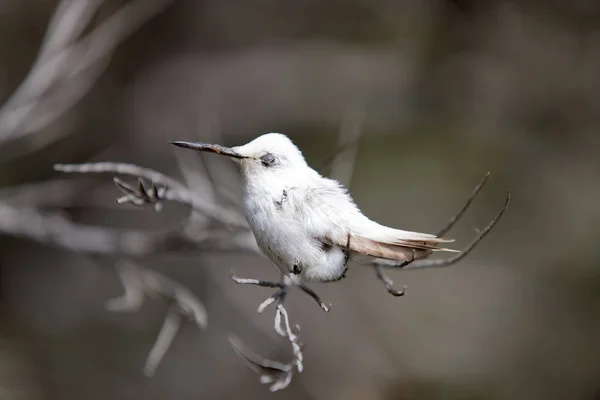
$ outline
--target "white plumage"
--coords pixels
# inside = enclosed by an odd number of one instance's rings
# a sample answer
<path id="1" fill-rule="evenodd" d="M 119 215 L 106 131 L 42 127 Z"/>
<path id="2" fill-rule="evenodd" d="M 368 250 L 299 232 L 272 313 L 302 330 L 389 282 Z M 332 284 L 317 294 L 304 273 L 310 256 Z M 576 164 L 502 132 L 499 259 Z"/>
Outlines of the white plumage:
<path id="1" fill-rule="evenodd" d="M 437 247 L 441 243 L 453 242 L 449 239 L 439 238 L 434 235 L 400 230 L 381 225 L 363 215 L 346 190 L 336 181 L 322 176 L 308 165 L 299 149 L 285 135 L 277 133 L 267 133 L 244 145 L 230 148 L 200 143 L 173 142 L 179 146 L 218 153 L 229 156 L 240 165 L 244 186 L 244 212 L 260 248 L 278 267 L 285 274 L 293 274 L 303 281 L 325 282 L 338 280 L 344 276 L 349 255 L 355 254 L 401 261 L 408 261 L 426 258 L 434 251 L 455 251 Z"/>

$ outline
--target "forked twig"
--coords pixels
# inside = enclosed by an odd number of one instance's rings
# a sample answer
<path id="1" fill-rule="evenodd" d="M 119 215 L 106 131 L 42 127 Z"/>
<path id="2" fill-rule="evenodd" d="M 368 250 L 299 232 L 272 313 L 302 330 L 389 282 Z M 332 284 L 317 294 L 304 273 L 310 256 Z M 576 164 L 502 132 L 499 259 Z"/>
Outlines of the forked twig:
<path id="1" fill-rule="evenodd" d="M 0 232 L 15 236 L 28 238 L 38 242 L 50 244 L 73 251 L 100 254 L 116 254 L 134 257 L 170 251 L 170 250 L 195 249 L 199 244 L 192 238 L 188 237 L 178 230 L 168 230 L 156 232 L 116 229 L 74 223 L 58 213 L 43 213 L 33 208 L 17 207 L 0 202 Z M 209 235 L 201 240 L 209 240 Z"/>
<path id="2" fill-rule="evenodd" d="M 274 392 L 286 388 L 292 380 L 294 361 L 286 364 L 260 357 L 246 346 L 240 339 L 233 335 L 229 335 L 229 340 L 233 349 L 240 358 L 247 363 L 248 366 L 259 375 L 260 384 L 272 384 L 269 391 Z"/>
<path id="3" fill-rule="evenodd" d="M 461 209 L 461 210 L 450 219 L 446 226 L 436 233 L 436 236 L 441 237 L 446 233 L 459 221 L 470 206 L 473 201 L 485 184 L 492 174 L 488 171 L 482 180 L 475 188 Z"/>
<path id="4" fill-rule="evenodd" d="M 137 30 L 139 26 L 165 8 L 173 0 L 135 0 L 130 2 L 104 21 L 82 38 L 80 37 L 103 2 L 98 0 L 84 0 L 76 1 L 62 0 L 58 6 L 49 25 L 37 59 L 26 77 L 19 87 L 0 110 L 0 141 L 36 132 L 55 120 L 68 110 L 87 93 L 105 69 L 112 54 L 120 42 Z"/>
<path id="5" fill-rule="evenodd" d="M 161 185 L 166 187 L 159 192 L 157 191 L 156 195 L 161 195 L 160 200 L 176 202 L 187 205 L 200 212 L 226 225 L 234 227 L 247 229 L 248 225 L 244 217 L 235 211 L 221 207 L 215 203 L 206 201 L 192 192 L 184 185 L 168 176 L 154 170 L 137 166 L 132 164 L 108 162 L 100 162 L 96 163 L 72 164 L 55 164 L 54 169 L 66 173 L 78 173 L 82 174 L 93 173 L 113 173 L 147 179 L 152 182 L 152 185 Z M 119 185 L 122 190 L 124 187 L 131 188 L 129 185 Z M 126 193 L 130 196 L 134 193 Z M 138 198 L 141 202 L 144 198 Z"/>
<path id="6" fill-rule="evenodd" d="M 117 199 L 117 204 L 131 203 L 138 206 L 143 206 L 147 204 L 153 204 L 158 213 L 162 208 L 162 201 L 165 197 L 165 193 L 168 189 L 165 187 L 159 187 L 153 182 L 149 190 L 145 188 L 142 178 L 138 178 L 138 183 L 137 187 L 134 187 L 116 177 L 113 178 L 115 184 L 121 191 L 125 195 Z"/>
<path id="7" fill-rule="evenodd" d="M 329 309 L 313 291 L 297 282 L 292 278 L 284 275 L 282 283 L 271 282 L 254 279 L 239 278 L 232 274 L 232 279 L 239 284 L 249 284 L 263 287 L 278 288 L 276 292 L 259 305 L 257 312 L 262 313 L 268 305 L 276 303 L 276 311 L 274 319 L 274 329 L 277 334 L 287 339 L 292 347 L 293 358 L 290 363 L 284 364 L 259 357 L 244 346 L 239 339 L 230 336 L 230 341 L 237 354 L 248 363 L 253 370 L 259 374 L 261 383 L 274 383 L 269 390 L 274 391 L 286 388 L 291 381 L 294 364 L 299 373 L 303 371 L 303 361 L 302 344 L 299 339 L 300 325 L 295 325 L 296 331 L 294 332 L 289 321 L 288 313 L 284 306 L 285 299 L 290 286 L 298 286 L 317 301 L 323 310 L 327 312 Z"/>
<path id="8" fill-rule="evenodd" d="M 175 337 L 184 318 L 192 322 L 200 328 L 205 329 L 207 325 L 207 314 L 204 306 L 188 288 L 159 273 L 123 261 L 117 266 L 125 291 L 124 295 L 118 298 L 107 301 L 106 306 L 108 310 L 119 312 L 134 312 L 139 310 L 143 303 L 145 295 L 155 298 L 160 298 L 168 302 L 171 306 L 155 343 L 148 356 L 143 372 L 148 376 L 152 376 Z"/>
<path id="9" fill-rule="evenodd" d="M 501 210 L 496 216 L 479 234 L 474 240 L 459 253 L 452 257 L 446 259 L 432 260 L 422 260 L 414 262 L 404 267 L 404 269 L 417 269 L 447 267 L 452 265 L 458 262 L 468 255 L 477 245 L 494 227 L 501 218 L 508 207 L 510 203 L 511 196 L 511 192 L 508 190 L 505 202 Z"/>
<path id="10" fill-rule="evenodd" d="M 509 190 L 504 206 L 496 216 L 476 238 L 458 254 L 446 259 L 432 260 L 406 261 L 399 263 L 387 260 L 376 259 L 372 262 L 377 278 L 382 282 L 389 293 L 395 296 L 401 296 L 405 294 L 406 286 L 401 290 L 397 290 L 393 288 L 393 281 L 388 277 L 383 268 L 413 269 L 434 268 L 448 267 L 458 262 L 468 255 L 477 245 L 491 230 L 502 217 L 510 202 L 510 192 Z M 489 171 L 473 191 L 459 212 L 451 218 L 448 224 L 435 235 L 442 236 L 452 228 L 462 217 L 491 175 Z"/>
<path id="11" fill-rule="evenodd" d="M 260 382 L 264 384 L 272 383 L 270 390 L 272 392 L 284 389 L 288 386 L 292 378 L 294 366 L 300 374 L 303 370 L 303 359 L 302 344 L 299 339 L 299 325 L 295 325 L 296 331 L 294 332 L 289 321 L 289 315 L 283 304 L 284 297 L 278 300 L 274 322 L 274 329 L 276 333 L 288 340 L 292 347 L 292 360 L 286 364 L 260 357 L 247 348 L 237 337 L 230 335 L 229 340 L 234 350 L 259 376 Z"/>

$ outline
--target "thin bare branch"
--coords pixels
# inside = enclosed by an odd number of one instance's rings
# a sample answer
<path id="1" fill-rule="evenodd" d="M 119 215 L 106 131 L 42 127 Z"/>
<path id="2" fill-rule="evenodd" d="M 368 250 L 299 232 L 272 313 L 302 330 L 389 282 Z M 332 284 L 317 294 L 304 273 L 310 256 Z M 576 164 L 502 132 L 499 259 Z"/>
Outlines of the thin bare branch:
<path id="1" fill-rule="evenodd" d="M 272 392 L 284 389 L 288 386 L 292 379 L 294 365 L 300 374 L 303 370 L 303 360 L 304 356 L 302 350 L 303 345 L 299 339 L 299 332 L 300 328 L 297 324 L 294 331 L 291 326 L 288 313 L 283 304 L 284 297 L 278 300 L 274 322 L 274 329 L 277 334 L 287 339 L 291 345 L 292 349 L 292 360 L 286 364 L 260 357 L 250 350 L 237 337 L 230 335 L 229 340 L 235 352 L 259 375 L 260 383 L 265 384 L 271 384 L 270 389 Z"/>
<path id="2" fill-rule="evenodd" d="M 446 233 L 459 221 L 470 206 L 472 202 L 478 194 L 485 184 L 491 175 L 492 174 L 488 171 L 482 180 L 475 188 L 463 206 L 460 211 L 451 218 L 446 226 L 436 233 L 436 236 L 441 237 Z"/>
<path id="3" fill-rule="evenodd" d="M 274 392 L 286 388 L 292 380 L 294 362 L 286 364 L 260 357 L 249 349 L 240 339 L 233 335 L 229 335 L 229 340 L 233 349 L 240 358 L 254 371 L 259 375 L 260 384 L 272 384 L 269 391 Z"/>
<path id="4" fill-rule="evenodd" d="M 28 183 L 12 187 L 0 188 L 0 198 L 3 202 L 22 207 L 56 207 L 65 208 L 72 204 L 74 198 L 84 193 L 93 186 L 89 181 L 74 182 L 73 180 L 52 180 L 32 183 Z"/>
<path id="5" fill-rule="evenodd" d="M 394 282 L 387 276 L 381 265 L 375 263 L 374 267 L 377 277 L 384 285 L 387 291 L 392 295 L 396 297 L 402 296 L 406 293 L 407 286 L 405 285 L 402 290 L 398 290 L 393 287 Z"/>
<path id="6" fill-rule="evenodd" d="M 205 164 L 197 155 L 191 152 L 174 152 L 174 155 L 184 178 L 187 188 L 208 203 L 215 203 L 215 186 L 209 177 Z M 201 230 L 206 228 L 211 220 L 204 214 L 193 209 L 189 217 L 190 222 L 193 221 L 194 228 Z"/>
<path id="7" fill-rule="evenodd" d="M 276 332 L 281 336 L 288 339 L 288 340 L 292 346 L 293 356 L 293 361 L 299 373 L 303 371 L 303 361 L 302 344 L 299 339 L 299 334 L 300 326 L 296 324 L 296 332 L 293 331 L 290 324 L 288 313 L 283 304 L 282 300 L 277 306 L 274 321 L 274 327 Z"/>
<path id="8" fill-rule="evenodd" d="M 58 74 L 58 69 L 45 70 L 43 66 L 50 56 L 69 46 L 83 31 L 97 10 L 102 4 L 103 0 L 84 0 L 80 1 L 62 0 L 59 4 L 50 22 L 38 56 L 29 73 L 21 84 L 6 102 L 0 110 L 0 132 L 10 131 L 16 122 L 8 123 L 12 119 L 19 119 L 16 107 L 23 107 L 25 102 L 34 103 L 52 85 Z M 25 111 L 20 112 L 27 115 Z"/>
<path id="9" fill-rule="evenodd" d="M 164 9 L 172 0 L 134 0 L 123 7 L 81 40 L 75 41 L 84 30 L 103 1 L 91 0 L 71 1 L 63 0 L 59 5 L 49 26 L 37 60 L 21 85 L 0 110 L 0 138 L 4 140 L 36 132 L 55 120 L 67 111 L 88 92 L 107 66 L 109 59 L 117 45 L 134 32 L 149 19 Z M 88 74 L 80 79 L 74 79 L 84 72 Z"/>
<path id="10" fill-rule="evenodd" d="M 496 216 L 480 233 L 469 245 L 456 255 L 447 259 L 431 260 L 423 260 L 414 262 L 404 267 L 404 269 L 420 269 L 429 268 L 448 267 L 458 262 L 468 255 L 477 245 L 494 227 L 503 215 L 510 203 L 511 194 L 508 190 L 504 205 L 500 211 Z"/>
<path id="11" fill-rule="evenodd" d="M 68 173 L 88 174 L 101 173 L 114 173 L 128 176 L 145 178 L 156 184 L 160 184 L 175 189 L 186 189 L 185 185 L 170 177 L 157 171 L 132 164 L 111 162 L 98 162 L 94 163 L 72 164 L 55 164 L 54 169 L 61 172 Z"/>
<path id="12" fill-rule="evenodd" d="M 208 178 L 217 192 L 222 195 L 228 200 L 234 204 L 241 207 L 241 198 L 226 184 L 230 182 L 239 182 L 239 175 L 237 170 L 228 160 L 224 160 L 213 157 L 208 162 L 207 158 L 201 156 L 200 159 L 205 165 Z M 207 121 L 199 121 L 198 131 L 206 133 L 207 140 L 213 143 L 224 143 L 220 122 L 218 116 L 213 114 Z"/>
<path id="13" fill-rule="evenodd" d="M 248 225 L 244 217 L 235 211 L 221 207 L 215 203 L 208 202 L 193 193 L 181 183 L 159 172 L 146 168 L 131 164 L 107 162 L 101 162 L 97 163 L 73 164 L 57 164 L 54 166 L 55 170 L 67 173 L 78 173 L 82 174 L 93 173 L 113 173 L 149 179 L 154 185 L 162 185 L 166 187 L 162 195 L 161 200 L 172 201 L 187 205 L 215 220 L 229 226 L 240 228 L 248 229 Z"/>
<path id="14" fill-rule="evenodd" d="M 177 307 L 175 306 L 171 306 L 159 333 L 154 345 L 148 355 L 144 368 L 144 374 L 149 377 L 154 376 L 157 368 L 173 341 L 178 332 L 182 322 L 182 317 Z"/>
<path id="15" fill-rule="evenodd" d="M 50 22 L 42 44 L 37 63 L 53 53 L 73 43 L 82 33 L 96 12 L 103 3 L 104 0 L 83 0 L 79 1 L 73 0 L 62 0 L 57 7 L 55 12 Z"/>
<path id="16" fill-rule="evenodd" d="M 123 261 L 116 265 L 126 293 L 120 298 L 110 300 L 105 304 L 109 311 L 137 311 L 142 306 L 145 294 L 149 297 L 162 299 L 171 305 L 160 332 L 155 343 L 148 356 L 144 371 L 147 376 L 153 376 L 160 362 L 168 350 L 178 331 L 183 317 L 192 322 L 200 328 L 205 329 L 207 325 L 207 315 L 205 307 L 189 289 L 184 286 L 161 274 L 136 265 L 130 262 Z"/>
<path id="17" fill-rule="evenodd" d="M 505 202 L 501 210 L 491 222 L 473 239 L 471 243 L 454 256 L 446 259 L 422 260 L 416 261 L 408 264 L 404 263 L 402 265 L 384 260 L 375 260 L 373 264 L 389 268 L 414 269 L 437 268 L 447 267 L 455 264 L 467 256 L 477 245 L 495 226 L 499 221 L 510 204 L 511 194 L 508 190 Z"/>
<path id="18" fill-rule="evenodd" d="M 276 303 L 276 311 L 274 319 L 274 329 L 277 334 L 287 339 L 292 347 L 292 361 L 288 364 L 283 364 L 260 357 L 251 352 L 236 338 L 229 338 L 235 351 L 250 365 L 253 370 L 259 374 L 261 383 L 274 383 L 269 390 L 274 391 L 286 388 L 291 381 L 294 364 L 299 373 L 303 371 L 303 359 L 302 344 L 299 339 L 300 326 L 296 325 L 296 332 L 292 329 L 287 311 L 284 304 L 290 286 L 298 286 L 317 301 L 325 311 L 329 310 L 314 292 L 287 275 L 283 275 L 282 283 L 271 282 L 254 279 L 239 278 L 232 274 L 232 279 L 239 284 L 247 284 L 280 289 L 260 304 L 257 311 L 261 314 L 268 305 Z"/>
<path id="19" fill-rule="evenodd" d="M 131 203 L 138 206 L 143 206 L 147 204 L 153 204 L 158 213 L 162 208 L 162 200 L 164 199 L 165 191 L 169 190 L 164 187 L 158 187 L 156 184 L 152 183 L 150 189 L 146 189 L 141 178 L 139 178 L 137 187 L 134 187 L 114 176 L 113 180 L 118 189 L 125 195 L 117 199 L 117 204 Z"/>
<path id="20" fill-rule="evenodd" d="M 195 249 L 198 244 L 191 239 L 184 236 L 181 232 L 174 230 L 159 232 L 152 232 L 133 230 L 123 230 L 73 223 L 60 214 L 54 213 L 42 213 L 35 209 L 11 206 L 0 202 L 0 232 L 8 235 L 28 238 L 39 242 L 53 245 L 73 251 L 101 254 L 118 254 L 136 257 L 169 251 L 189 249 Z"/>
<path id="21" fill-rule="evenodd" d="M 341 126 L 338 138 L 337 150 L 331 162 L 330 177 L 334 178 L 347 187 L 349 187 L 354 168 L 358 147 L 357 145 L 361 135 L 361 129 L 365 119 L 365 113 L 364 109 L 353 108 L 345 113 Z"/>

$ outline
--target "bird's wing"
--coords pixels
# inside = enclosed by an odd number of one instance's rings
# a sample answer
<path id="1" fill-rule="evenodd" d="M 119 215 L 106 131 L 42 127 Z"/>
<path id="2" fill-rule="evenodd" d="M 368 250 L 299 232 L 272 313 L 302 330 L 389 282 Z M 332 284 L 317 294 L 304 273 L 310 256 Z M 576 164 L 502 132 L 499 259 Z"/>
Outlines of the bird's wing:
<path id="1" fill-rule="evenodd" d="M 426 258 L 434 251 L 457 251 L 438 247 L 439 244 L 453 242 L 453 239 L 439 238 L 434 235 L 394 229 L 379 224 L 369 219 L 363 215 L 345 189 L 335 181 L 324 178 L 312 191 L 306 192 L 302 199 L 304 214 L 299 213 L 295 216 L 311 223 L 307 224 L 314 228 L 313 237 L 325 244 L 348 249 L 353 252 L 372 257 L 403 261 L 410 261 Z"/>
<path id="2" fill-rule="evenodd" d="M 439 238 L 434 235 L 395 229 L 381 225 L 363 216 L 364 219 L 359 220 L 352 228 L 350 234 L 350 250 L 354 251 L 360 254 L 380 258 L 403 261 L 411 261 L 426 258 L 435 251 L 443 251 L 456 252 L 456 250 L 438 247 L 441 243 L 449 243 L 454 241 L 453 239 Z"/>

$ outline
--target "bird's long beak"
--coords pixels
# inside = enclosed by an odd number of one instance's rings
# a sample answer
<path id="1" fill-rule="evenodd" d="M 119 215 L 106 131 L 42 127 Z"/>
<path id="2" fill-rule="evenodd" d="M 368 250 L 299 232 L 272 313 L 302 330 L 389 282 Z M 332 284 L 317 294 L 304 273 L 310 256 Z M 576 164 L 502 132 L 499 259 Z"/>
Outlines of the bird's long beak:
<path id="1" fill-rule="evenodd" d="M 173 141 L 169 142 L 176 146 L 180 147 L 194 150 L 211 152 L 227 156 L 233 158 L 241 159 L 247 157 L 240 154 L 231 148 L 218 145 L 210 144 L 199 142 Z"/>

